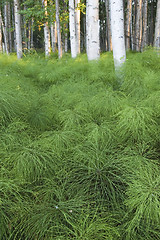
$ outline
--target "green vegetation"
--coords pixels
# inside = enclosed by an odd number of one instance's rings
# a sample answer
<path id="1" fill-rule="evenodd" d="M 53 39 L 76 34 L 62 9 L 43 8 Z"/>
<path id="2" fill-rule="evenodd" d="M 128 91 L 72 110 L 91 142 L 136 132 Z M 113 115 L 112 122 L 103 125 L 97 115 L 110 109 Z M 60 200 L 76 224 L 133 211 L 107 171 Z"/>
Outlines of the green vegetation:
<path id="1" fill-rule="evenodd" d="M 1 86 L 0 95 L 0 240 L 53 240 L 65 240 L 69 239 L 80 240 L 152 240 L 160 239 L 160 149 L 160 59 L 152 50 L 148 50 L 143 53 L 129 53 L 124 70 L 124 78 L 121 85 L 117 84 L 114 71 L 114 66 L 111 53 L 104 54 L 99 62 L 88 62 L 85 55 L 81 55 L 75 61 L 66 55 L 60 62 L 53 55 L 48 61 L 36 55 L 29 56 L 17 62 L 14 56 L 0 56 L 0 82 Z"/>

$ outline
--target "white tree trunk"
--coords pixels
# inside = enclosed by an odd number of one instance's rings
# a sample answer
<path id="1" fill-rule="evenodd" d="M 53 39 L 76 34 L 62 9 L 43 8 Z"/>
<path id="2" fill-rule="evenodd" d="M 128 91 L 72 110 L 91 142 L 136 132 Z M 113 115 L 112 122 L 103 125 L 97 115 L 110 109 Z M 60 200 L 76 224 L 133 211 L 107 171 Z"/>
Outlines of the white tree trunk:
<path id="1" fill-rule="evenodd" d="M 87 14 L 87 26 L 86 24 L 88 38 L 87 41 L 88 46 L 87 48 L 87 52 L 88 60 L 98 60 L 100 56 L 100 48 L 99 31 L 99 0 L 88 0 L 87 9 L 88 7 Z"/>
<path id="2" fill-rule="evenodd" d="M 68 49 L 68 36 L 66 32 L 65 34 L 65 53 L 67 53 Z"/>
<path id="3" fill-rule="evenodd" d="M 80 3 L 80 0 L 75 0 L 75 20 L 76 34 L 76 43 L 77 47 L 76 45 L 77 50 L 77 54 L 80 54 L 80 9 L 78 8 Z"/>
<path id="4" fill-rule="evenodd" d="M 74 0 L 69 0 L 69 20 L 70 34 L 70 38 L 71 50 L 71 54 L 72 58 L 76 58 L 77 54 L 77 48 L 76 33 L 75 18 L 75 11 Z"/>
<path id="5" fill-rule="evenodd" d="M 158 0 L 157 5 L 156 19 L 155 28 L 155 32 L 154 43 L 154 47 L 159 48 L 160 46 L 160 0 Z"/>
<path id="6" fill-rule="evenodd" d="M 59 15 L 59 2 L 60 1 L 56 0 L 56 15 L 57 29 L 58 44 L 58 55 L 60 59 L 62 56 L 62 49 L 61 34 L 60 20 Z"/>
<path id="7" fill-rule="evenodd" d="M 118 70 L 122 65 L 125 61 L 126 57 L 125 47 L 124 28 L 124 21 L 123 4 L 123 0 L 119 0 L 115 1 L 111 1 L 111 22 L 112 40 L 113 53 L 115 69 Z"/>
<path id="8" fill-rule="evenodd" d="M 48 24 L 48 22 L 47 20 L 44 24 L 44 34 L 45 50 L 45 56 L 48 57 L 50 56 L 51 49 L 50 42 L 50 32 Z M 47 10 L 47 0 L 42 0 L 42 5 L 44 2 L 45 14 L 46 19 L 48 15 Z"/>
<path id="9" fill-rule="evenodd" d="M 17 56 L 19 60 L 22 56 L 22 43 L 21 28 L 21 21 L 19 11 L 20 9 L 19 4 L 19 0 L 14 0 L 14 4 L 15 18 L 15 28 L 16 38 L 16 42 Z"/>
<path id="10" fill-rule="evenodd" d="M 55 20 L 54 24 L 51 24 L 51 36 L 52 48 L 52 52 L 55 52 L 57 48 L 57 25 Z"/>
<path id="11" fill-rule="evenodd" d="M 2 43 L 2 48 L 4 53 L 6 50 L 6 54 L 9 54 L 8 48 L 7 41 L 6 33 L 4 25 L 2 18 L 1 9 L 0 10 L 0 20 L 2 28 L 3 35 L 4 39 L 4 46 Z"/>

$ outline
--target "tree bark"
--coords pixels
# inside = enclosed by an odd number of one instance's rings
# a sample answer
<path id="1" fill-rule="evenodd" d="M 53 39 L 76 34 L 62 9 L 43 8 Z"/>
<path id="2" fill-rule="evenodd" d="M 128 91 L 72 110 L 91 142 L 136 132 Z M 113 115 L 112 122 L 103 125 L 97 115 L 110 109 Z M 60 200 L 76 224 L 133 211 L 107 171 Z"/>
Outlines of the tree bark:
<path id="1" fill-rule="evenodd" d="M 151 5 L 151 9 L 150 24 L 150 43 L 149 44 L 153 46 L 153 42 L 154 28 L 154 4 L 153 0 L 152 0 Z"/>
<path id="2" fill-rule="evenodd" d="M 31 24 L 31 49 L 35 48 L 34 47 L 34 43 L 33 34 L 33 27 L 34 21 L 32 17 Z M 49 37 L 50 37 L 50 36 L 49 35 Z M 50 43 L 49 42 L 49 44 L 50 44 Z M 49 49 L 50 49 L 50 48 L 49 47 Z"/>
<path id="3" fill-rule="evenodd" d="M 21 27 L 21 20 L 19 12 L 20 8 L 19 4 L 19 0 L 14 0 L 14 4 L 15 16 L 15 25 L 16 41 L 17 57 L 18 59 L 22 58 L 22 42 Z"/>
<path id="4" fill-rule="evenodd" d="M 8 50 L 9 53 L 9 43 L 8 38 L 9 40 L 8 29 L 8 1 L 6 1 L 4 5 L 4 26 L 6 38 L 6 46 Z"/>
<path id="5" fill-rule="evenodd" d="M 160 46 L 160 0 L 158 0 L 157 5 L 156 19 L 155 28 L 154 45 L 154 47 L 159 48 Z"/>
<path id="6" fill-rule="evenodd" d="M 52 52 L 55 52 L 57 48 L 57 25 L 55 20 L 54 25 L 52 22 L 51 27 L 51 38 L 52 48 Z"/>
<path id="7" fill-rule="evenodd" d="M 60 59 L 62 56 L 62 49 L 61 34 L 60 20 L 59 17 L 59 2 L 60 1 L 56 0 L 56 15 L 57 29 L 58 43 L 58 55 Z"/>
<path id="8" fill-rule="evenodd" d="M 44 4 L 45 12 L 46 22 L 44 24 L 44 34 L 45 50 L 45 56 L 48 57 L 50 56 L 51 49 L 50 42 L 50 32 L 47 19 L 48 15 L 47 10 L 47 0 L 42 0 L 42 4 Z M 31 29 L 30 30 L 31 32 Z"/>
<path id="9" fill-rule="evenodd" d="M 88 45 L 87 49 L 89 51 L 87 52 L 88 60 L 98 60 L 100 56 L 100 47 L 99 30 L 99 1 L 97 0 L 88 0 L 88 6 L 87 4 L 88 12 L 87 10 L 88 18 L 87 25 L 86 25 L 88 37 L 87 43 Z"/>
<path id="10" fill-rule="evenodd" d="M 86 39 L 85 43 L 86 47 L 86 52 L 88 56 L 88 47 L 89 43 L 88 38 L 89 37 L 88 32 L 88 27 L 89 21 L 88 23 L 89 13 L 88 1 L 90 0 L 86 0 L 86 21 L 84 21 L 85 23 L 85 27 L 86 25 L 85 30 L 86 34 L 85 39 Z"/>
<path id="11" fill-rule="evenodd" d="M 3 48 L 3 44 L 2 43 L 2 48 L 7 52 L 5 53 L 8 54 L 9 54 L 7 43 L 6 31 L 5 30 L 4 24 L 2 19 L 1 8 L 0 10 L 0 20 L 2 28 L 3 35 L 4 39 L 4 48 Z"/>
<path id="12" fill-rule="evenodd" d="M 113 53 L 115 69 L 117 72 L 125 61 L 126 57 L 125 47 L 124 28 L 124 19 L 123 4 L 123 0 L 118 0 L 115 2 L 116 1 L 111 1 L 111 23 L 112 39 Z"/>
<path id="13" fill-rule="evenodd" d="M 32 49 L 31 48 L 31 21 L 29 21 L 28 24 L 28 50 Z"/>
<path id="14" fill-rule="evenodd" d="M 128 0 L 127 5 L 126 21 L 125 34 L 126 44 L 126 48 L 127 50 L 130 49 L 131 32 L 131 26 L 132 10 L 132 0 Z"/>
<path id="15" fill-rule="evenodd" d="M 9 34 L 8 32 L 9 42 L 9 51 L 12 52 L 12 39 L 11 24 L 11 6 L 9 1 L 8 4 L 8 26 Z"/>
<path id="16" fill-rule="evenodd" d="M 111 38 L 111 29 L 110 14 L 110 7 L 109 0 L 105 0 L 106 10 L 106 36 L 107 44 L 106 42 L 107 48 L 108 49 L 106 50 L 111 51 L 112 47 Z"/>
<path id="17" fill-rule="evenodd" d="M 17 52 L 16 39 L 16 34 L 14 30 L 13 32 L 13 47 L 15 52 Z M 12 23 L 13 29 L 15 29 L 15 18 L 14 5 L 12 7 Z"/>
<path id="18" fill-rule="evenodd" d="M 132 50 L 135 51 L 136 51 L 136 23 L 137 9 L 137 0 L 135 0 L 134 3 L 134 9 L 132 5 L 133 15 L 133 22 L 132 27 L 133 25 L 132 30 Z"/>
<path id="19" fill-rule="evenodd" d="M 70 38 L 71 50 L 71 54 L 72 58 L 76 58 L 77 54 L 77 48 L 76 33 L 75 18 L 75 11 L 74 0 L 69 0 L 69 20 L 70 34 Z"/>
<path id="20" fill-rule="evenodd" d="M 80 0 L 75 0 L 75 22 L 76 36 L 76 44 L 77 54 L 80 54 L 80 9 L 78 8 L 80 3 Z"/>
<path id="21" fill-rule="evenodd" d="M 143 11 L 143 34 L 142 41 L 141 50 L 143 51 L 144 48 L 147 44 L 147 12 L 148 4 L 148 0 L 144 0 Z"/>
<path id="22" fill-rule="evenodd" d="M 138 0 L 137 7 L 136 22 L 136 51 L 140 51 L 141 44 L 142 34 L 142 0 Z"/>
<path id="23" fill-rule="evenodd" d="M 0 16 L 0 53 L 4 52 L 3 51 L 2 44 L 2 20 Z"/>
<path id="24" fill-rule="evenodd" d="M 65 33 L 65 53 L 69 52 L 68 51 L 68 35 L 69 34 Z"/>

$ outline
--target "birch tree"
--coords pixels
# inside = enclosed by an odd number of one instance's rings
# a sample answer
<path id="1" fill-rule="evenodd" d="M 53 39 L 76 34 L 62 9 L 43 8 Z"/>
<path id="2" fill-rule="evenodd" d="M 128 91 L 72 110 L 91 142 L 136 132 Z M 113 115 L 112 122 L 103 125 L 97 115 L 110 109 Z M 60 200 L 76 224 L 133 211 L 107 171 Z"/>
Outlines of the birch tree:
<path id="1" fill-rule="evenodd" d="M 87 52 L 88 60 L 95 60 L 99 59 L 100 55 L 100 48 L 99 31 L 99 0 L 87 0 L 87 6 L 86 4 L 87 10 L 87 19 L 86 23 L 87 39 Z"/>
<path id="2" fill-rule="evenodd" d="M 4 51 L 7 53 L 5 54 L 9 54 L 7 42 L 6 30 L 4 26 L 4 23 L 2 17 L 1 8 L 0 11 L 0 19 L 2 30 L 3 35 L 4 39 Z M 2 49 L 3 47 L 3 42 L 2 44 Z"/>
<path id="3" fill-rule="evenodd" d="M 8 16 L 8 36 L 9 48 L 9 52 L 12 52 L 12 40 L 11 25 L 11 9 L 10 2 L 8 2 L 7 14 Z"/>
<path id="4" fill-rule="evenodd" d="M 61 34 L 60 20 L 59 15 L 59 0 L 56 0 L 56 15 L 57 29 L 58 44 L 58 55 L 60 59 L 62 56 L 62 49 Z"/>
<path id="5" fill-rule="evenodd" d="M 77 54 L 77 49 L 76 34 L 75 18 L 75 9 L 74 0 L 69 0 L 69 20 L 70 34 L 70 38 L 71 50 L 71 54 L 72 58 L 76 58 Z"/>
<path id="6" fill-rule="evenodd" d="M 156 19 L 155 28 L 155 32 L 154 43 L 154 47 L 159 48 L 160 46 L 160 0 L 158 0 L 157 5 Z"/>
<path id="7" fill-rule="evenodd" d="M 76 37 L 76 48 L 77 54 L 80 54 L 80 10 L 79 8 L 80 0 L 75 0 L 75 23 Z"/>
<path id="8" fill-rule="evenodd" d="M 45 11 L 45 16 L 46 20 L 44 24 L 44 34 L 45 50 L 45 55 L 46 57 L 50 56 L 51 49 L 50 42 L 50 32 L 47 19 L 48 15 L 47 10 L 47 0 L 42 0 L 42 4 L 44 5 Z"/>
<path id="9" fill-rule="evenodd" d="M 55 22 L 51 24 L 51 36 L 52 50 L 54 53 L 56 51 L 57 43 L 57 27 L 56 20 Z"/>
<path id="10" fill-rule="evenodd" d="M 19 4 L 19 0 L 14 0 L 14 4 L 15 18 L 15 25 L 16 41 L 17 57 L 19 60 L 22 56 L 22 42 L 21 27 L 21 20 L 19 12 L 20 8 Z"/>
<path id="11" fill-rule="evenodd" d="M 123 0 L 119 0 L 115 1 L 111 1 L 111 22 L 112 40 L 113 53 L 115 69 L 118 70 L 119 70 L 122 65 L 125 61 L 126 57 L 125 47 L 124 28 L 124 21 L 123 4 Z"/>

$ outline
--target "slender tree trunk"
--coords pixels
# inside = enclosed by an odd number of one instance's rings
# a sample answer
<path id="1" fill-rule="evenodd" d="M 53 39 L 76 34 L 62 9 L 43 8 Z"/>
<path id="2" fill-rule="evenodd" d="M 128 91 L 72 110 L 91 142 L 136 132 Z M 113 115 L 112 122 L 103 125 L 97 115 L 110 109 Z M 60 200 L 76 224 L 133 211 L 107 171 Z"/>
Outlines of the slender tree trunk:
<path id="1" fill-rule="evenodd" d="M 86 39 L 85 43 L 86 47 L 86 52 L 88 56 L 88 51 L 89 41 L 88 37 L 89 38 L 88 30 L 89 30 L 88 26 L 89 22 L 89 12 L 88 1 L 90 0 L 86 0 L 86 21 L 83 22 L 87 23 L 85 25 Z"/>
<path id="2" fill-rule="evenodd" d="M 64 37 L 64 50 L 66 54 L 68 50 L 68 35 L 67 31 L 68 27 L 68 20 L 65 24 Z M 64 4 L 65 13 L 68 14 L 67 8 L 67 4 L 65 1 Z"/>
<path id="3" fill-rule="evenodd" d="M 142 42 L 143 28 L 142 12 L 143 7 L 142 9 L 142 2 L 143 4 L 142 0 L 140 0 L 140 16 L 139 29 L 139 52 L 141 50 Z"/>
<path id="4" fill-rule="evenodd" d="M 51 32 L 52 46 L 52 51 L 55 52 L 57 48 L 57 25 L 55 20 L 54 24 L 51 24 Z"/>
<path id="5" fill-rule="evenodd" d="M 88 48 L 87 57 L 88 55 L 88 60 L 98 60 L 100 56 L 100 47 L 99 30 L 99 0 L 88 0 L 88 6 L 87 4 L 88 10 L 88 21 L 86 26 L 87 30 L 88 38 L 88 45 L 87 50 Z"/>
<path id="6" fill-rule="evenodd" d="M 155 28 L 154 45 L 154 47 L 159 48 L 160 48 L 160 0 L 158 0 L 157 5 L 156 19 Z"/>
<path id="7" fill-rule="evenodd" d="M 132 27 L 133 25 L 132 32 L 132 50 L 135 51 L 136 51 L 136 23 L 137 9 L 137 0 L 135 0 L 134 3 L 134 10 L 132 6 L 133 12 L 133 22 Z"/>
<path id="8" fill-rule="evenodd" d="M 6 38 L 6 47 L 8 50 L 7 51 L 9 52 L 9 48 L 8 33 L 8 1 L 6 1 L 4 7 L 4 26 Z"/>
<path id="9" fill-rule="evenodd" d="M 13 43 L 14 51 L 17 52 L 16 39 L 16 33 L 17 32 L 13 31 Z M 12 24 L 14 30 L 15 28 L 15 18 L 14 5 L 12 7 Z"/>
<path id="10" fill-rule="evenodd" d="M 55 33 L 55 29 L 53 23 L 51 25 L 51 40 L 52 52 L 55 52 L 56 47 L 55 49 L 55 41 L 54 40 L 55 36 L 54 38 Z"/>
<path id="11" fill-rule="evenodd" d="M 110 7 L 109 0 L 105 0 L 106 8 L 106 37 L 107 41 L 106 46 L 107 44 L 107 50 L 110 51 L 111 51 L 112 47 L 111 38 L 111 29 L 110 14 Z"/>
<path id="12" fill-rule="evenodd" d="M 131 26 L 132 10 L 132 0 L 128 0 L 127 5 L 126 21 L 125 33 L 126 45 L 126 46 L 127 51 L 130 47 L 131 33 Z"/>
<path id="13" fill-rule="evenodd" d="M 82 40 L 82 49 L 84 50 L 85 49 L 86 51 L 86 14 L 83 14 L 83 20 L 82 18 L 83 22 L 83 34 L 82 37 L 83 35 Z"/>
<path id="14" fill-rule="evenodd" d="M 142 0 L 138 0 L 137 7 L 136 22 L 136 51 L 140 51 L 141 42 L 142 36 Z"/>
<path id="15" fill-rule="evenodd" d="M 27 24 L 25 14 L 23 19 L 24 29 L 24 51 L 28 50 L 27 49 Z M 26 6 L 24 4 L 24 10 L 26 10 Z"/>
<path id="16" fill-rule="evenodd" d="M 35 48 L 34 47 L 34 43 L 33 34 L 33 27 L 34 21 L 32 17 L 31 24 L 31 49 Z"/>
<path id="17" fill-rule="evenodd" d="M 9 30 L 8 34 L 9 46 L 9 51 L 12 52 L 12 39 L 11 24 L 11 9 L 10 2 L 8 2 L 8 14 L 7 12 L 8 18 L 8 32 Z"/>
<path id="18" fill-rule="evenodd" d="M 76 34 L 76 42 L 77 48 L 76 46 L 77 50 L 77 54 L 80 54 L 80 10 L 79 8 L 80 0 L 75 0 L 75 20 Z"/>
<path id="19" fill-rule="evenodd" d="M 31 48 L 31 21 L 29 19 L 28 26 L 28 50 L 32 49 Z"/>
<path id="20" fill-rule="evenodd" d="M 2 28 L 3 35 L 4 39 L 4 48 L 2 43 L 3 52 L 5 50 L 7 55 L 8 54 L 9 54 L 8 48 L 7 41 L 6 33 L 4 25 L 2 18 L 1 9 L 0 10 L 0 20 Z"/>
<path id="21" fill-rule="evenodd" d="M 110 23 L 109 21 L 110 29 L 109 33 L 110 45 L 110 51 L 112 51 L 112 37 L 111 24 L 111 2 L 112 1 L 108 0 L 109 2 L 109 19 Z"/>
<path id="22" fill-rule="evenodd" d="M 20 9 L 19 4 L 19 0 L 14 0 L 14 4 L 15 16 L 15 25 L 16 39 L 16 43 L 17 55 L 18 59 L 22 58 L 22 42 L 21 27 L 21 21 L 19 11 Z"/>
<path id="23" fill-rule="evenodd" d="M 48 57 L 50 56 L 51 49 L 50 42 L 50 32 L 48 24 L 48 23 L 47 19 L 46 22 L 44 24 L 44 33 L 45 49 L 45 56 Z M 42 0 L 42 5 L 44 2 L 45 14 L 46 20 L 48 15 L 47 10 L 47 0 Z"/>
<path id="24" fill-rule="evenodd" d="M 75 18 L 75 11 L 74 0 L 69 0 L 69 21 L 70 25 L 69 23 L 70 29 L 70 38 L 71 50 L 71 54 L 72 58 L 76 58 L 77 54 L 77 48 L 76 33 Z"/>
<path id="25" fill-rule="evenodd" d="M 126 57 L 125 47 L 124 28 L 124 18 L 123 5 L 123 1 L 121 0 L 117 0 L 119 1 L 111 1 L 111 21 L 112 39 L 113 51 L 114 63 L 116 71 L 119 71 L 120 68 L 125 61 Z"/>
<path id="26" fill-rule="evenodd" d="M 68 35 L 69 34 L 65 33 L 65 53 L 69 52 L 68 51 Z M 66 26 L 66 28 L 67 28 L 67 27 Z"/>
<path id="27" fill-rule="evenodd" d="M 56 0 L 56 15 L 57 29 L 58 43 L 58 55 L 60 59 L 62 56 L 62 49 L 61 34 L 60 20 L 59 15 L 59 2 L 60 1 Z"/>
<path id="28" fill-rule="evenodd" d="M 151 11 L 150 26 L 150 45 L 154 46 L 153 45 L 153 41 L 154 29 L 153 31 L 154 27 L 154 4 L 153 0 L 152 0 L 151 5 Z"/>
<path id="29" fill-rule="evenodd" d="M 2 44 L 2 20 L 0 16 L 0 55 L 3 51 Z"/>
<path id="30" fill-rule="evenodd" d="M 147 12 L 148 4 L 148 0 L 144 0 L 143 11 L 143 31 L 142 44 L 141 49 L 142 51 L 147 44 Z"/>

